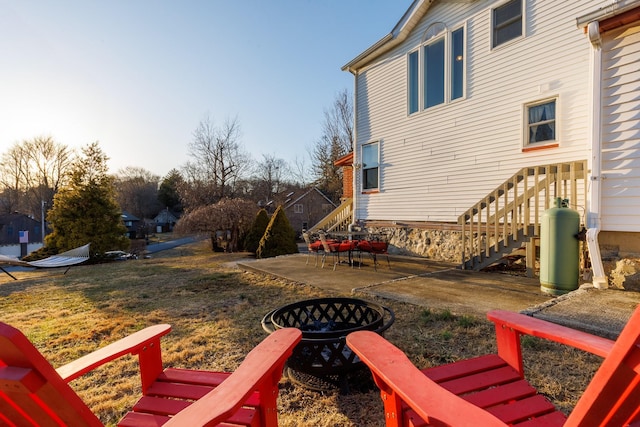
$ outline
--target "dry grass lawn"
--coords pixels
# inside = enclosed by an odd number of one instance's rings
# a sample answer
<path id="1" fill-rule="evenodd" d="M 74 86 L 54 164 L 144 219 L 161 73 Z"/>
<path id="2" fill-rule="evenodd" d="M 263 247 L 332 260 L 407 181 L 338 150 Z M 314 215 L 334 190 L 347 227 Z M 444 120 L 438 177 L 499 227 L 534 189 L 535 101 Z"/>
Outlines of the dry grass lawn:
<path id="1" fill-rule="evenodd" d="M 264 275 L 240 272 L 231 263 L 243 255 L 211 253 L 203 242 L 160 253 L 149 259 L 76 267 L 64 276 L 61 269 L 14 273 L 20 280 L 14 281 L 4 274 L 0 278 L 0 320 L 20 328 L 56 367 L 146 326 L 159 323 L 170 323 L 174 329 L 163 341 L 164 362 L 171 366 L 215 370 L 234 370 L 249 350 L 266 336 L 259 322 L 269 310 L 290 302 L 323 296 L 338 296 L 306 285 L 287 282 Z M 485 353 L 494 349 L 492 328 L 486 320 L 385 300 L 376 301 L 393 309 L 397 320 L 384 336 L 405 351 L 419 367 L 431 366 Z M 377 390 L 361 391 L 347 395 L 331 392 L 322 393 L 306 390 L 284 379 L 281 383 L 280 404 L 280 426 L 384 426 L 381 402 Z M 562 410 L 570 411 L 601 361 L 597 357 L 535 339 L 525 339 L 524 343 L 528 378 Z M 133 358 L 126 358 L 99 369 L 71 384 L 106 425 L 114 425 L 139 395 L 137 364 Z"/>

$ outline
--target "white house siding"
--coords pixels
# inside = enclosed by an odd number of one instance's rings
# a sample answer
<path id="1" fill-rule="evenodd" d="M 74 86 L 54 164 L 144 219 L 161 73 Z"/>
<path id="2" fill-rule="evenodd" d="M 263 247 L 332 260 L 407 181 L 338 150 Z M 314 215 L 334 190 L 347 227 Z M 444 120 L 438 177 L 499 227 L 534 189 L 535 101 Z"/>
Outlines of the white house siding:
<path id="1" fill-rule="evenodd" d="M 471 2 L 436 2 L 401 45 L 360 71 L 356 79 L 357 144 L 356 164 L 360 155 L 359 148 L 364 143 L 380 141 L 380 192 L 372 194 L 361 194 L 361 173 L 356 176 L 356 219 L 381 220 L 456 221 L 459 215 L 522 167 L 590 158 L 587 131 L 590 45 L 582 30 L 576 27 L 576 17 L 602 6 L 606 1 L 566 1 L 526 0 L 526 37 L 491 51 L 490 46 L 491 7 L 500 2 L 480 1 Z M 450 30 L 466 23 L 466 98 L 407 116 L 406 54 L 419 45 L 426 29 L 434 22 L 444 22 Z M 559 148 L 522 153 L 523 104 L 558 95 L 557 130 L 560 136 Z"/>
<path id="2" fill-rule="evenodd" d="M 602 76 L 603 81 L 602 104 L 603 111 L 602 118 L 602 173 L 604 178 L 602 185 L 602 215 L 601 219 L 602 229 L 606 231 L 640 231 L 640 65 L 640 22 L 604 34 L 602 60 L 603 65 Z"/>

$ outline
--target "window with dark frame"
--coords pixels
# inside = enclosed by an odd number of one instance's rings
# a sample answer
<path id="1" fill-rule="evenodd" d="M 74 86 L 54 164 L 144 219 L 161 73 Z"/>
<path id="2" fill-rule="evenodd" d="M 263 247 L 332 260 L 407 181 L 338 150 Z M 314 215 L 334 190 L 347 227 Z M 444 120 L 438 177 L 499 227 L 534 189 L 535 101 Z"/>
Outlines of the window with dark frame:
<path id="1" fill-rule="evenodd" d="M 419 51 L 410 52 L 408 59 L 408 92 L 409 114 L 419 111 Z"/>
<path id="2" fill-rule="evenodd" d="M 492 47 L 494 48 L 509 41 L 513 40 L 522 36 L 523 32 L 523 21 L 522 0 L 513 0 L 493 9 L 492 16 L 492 23 L 493 27 L 492 36 Z"/>

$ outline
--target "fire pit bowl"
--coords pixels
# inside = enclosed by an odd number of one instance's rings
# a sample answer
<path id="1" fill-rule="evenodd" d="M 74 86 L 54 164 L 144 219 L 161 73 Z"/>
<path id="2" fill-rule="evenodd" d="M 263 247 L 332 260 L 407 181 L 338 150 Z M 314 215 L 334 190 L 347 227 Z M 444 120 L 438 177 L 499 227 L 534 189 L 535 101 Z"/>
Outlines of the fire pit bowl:
<path id="1" fill-rule="evenodd" d="M 338 387 L 345 387 L 347 375 L 364 365 L 346 344 L 346 336 L 353 331 L 368 330 L 381 334 L 393 324 L 395 316 L 392 310 L 378 304 L 354 298 L 320 298 L 301 301 L 283 306 L 266 314 L 262 320 L 262 328 L 269 333 L 281 328 L 292 327 L 302 330 L 302 339 L 287 362 L 287 374 L 292 379 L 308 388 L 322 390 Z"/>

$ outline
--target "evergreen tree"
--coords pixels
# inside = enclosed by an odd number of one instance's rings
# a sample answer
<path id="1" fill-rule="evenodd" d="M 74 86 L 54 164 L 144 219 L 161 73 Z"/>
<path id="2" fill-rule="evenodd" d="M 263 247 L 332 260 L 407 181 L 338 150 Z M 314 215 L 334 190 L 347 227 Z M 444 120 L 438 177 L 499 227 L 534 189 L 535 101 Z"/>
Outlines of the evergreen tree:
<path id="1" fill-rule="evenodd" d="M 296 232 L 291 226 L 281 205 L 279 206 L 274 213 L 260 242 L 256 254 L 258 258 L 274 257 L 280 255 L 297 253 L 298 249 L 296 241 Z"/>
<path id="2" fill-rule="evenodd" d="M 158 189 L 158 201 L 164 206 L 175 212 L 182 212 L 182 207 L 179 195 L 178 188 L 184 181 L 179 171 L 172 169 L 162 181 Z"/>
<path id="3" fill-rule="evenodd" d="M 90 243 L 92 253 L 102 254 L 110 250 L 125 249 L 129 248 L 129 239 L 125 236 L 126 230 L 122 220 L 122 212 L 115 199 L 115 190 L 113 180 L 107 173 L 107 157 L 95 142 L 82 149 L 82 155 L 72 165 L 68 182 L 55 196 L 52 209 L 48 211 L 47 219 L 54 232 L 46 236 L 46 246 L 53 248 L 60 252 Z"/>
<path id="4" fill-rule="evenodd" d="M 260 209 L 245 239 L 244 246 L 246 251 L 254 253 L 257 251 L 261 239 L 264 234 L 267 227 L 270 221 L 269 217 L 265 209 Z"/>

